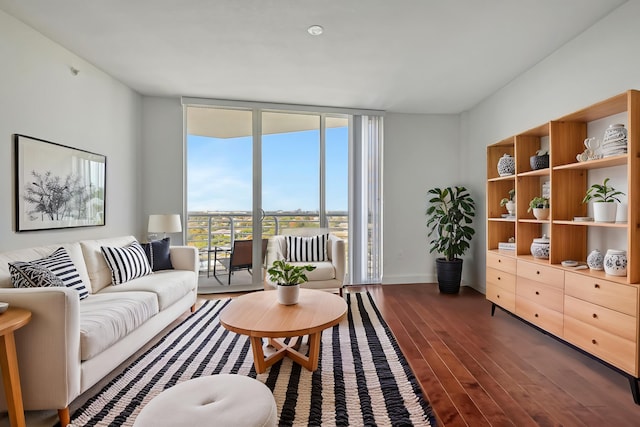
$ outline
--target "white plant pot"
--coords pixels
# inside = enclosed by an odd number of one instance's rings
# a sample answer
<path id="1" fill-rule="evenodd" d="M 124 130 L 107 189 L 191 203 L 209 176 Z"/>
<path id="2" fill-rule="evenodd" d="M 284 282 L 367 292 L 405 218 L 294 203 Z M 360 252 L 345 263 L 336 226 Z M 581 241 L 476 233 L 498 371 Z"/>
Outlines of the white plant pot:
<path id="1" fill-rule="evenodd" d="M 617 204 L 613 202 L 593 202 L 593 212 L 594 222 L 614 223 L 616 219 Z"/>
<path id="2" fill-rule="evenodd" d="M 277 300 L 280 304 L 287 305 L 293 305 L 298 303 L 300 286 L 298 285 L 289 286 L 285 286 L 277 285 Z"/>
<path id="3" fill-rule="evenodd" d="M 533 208 L 533 215 L 539 220 L 544 220 L 548 218 L 549 214 L 550 208 Z"/>
<path id="4" fill-rule="evenodd" d="M 505 206 L 510 216 L 511 215 L 515 215 L 515 203 L 514 201 L 510 201 L 506 203 Z"/>

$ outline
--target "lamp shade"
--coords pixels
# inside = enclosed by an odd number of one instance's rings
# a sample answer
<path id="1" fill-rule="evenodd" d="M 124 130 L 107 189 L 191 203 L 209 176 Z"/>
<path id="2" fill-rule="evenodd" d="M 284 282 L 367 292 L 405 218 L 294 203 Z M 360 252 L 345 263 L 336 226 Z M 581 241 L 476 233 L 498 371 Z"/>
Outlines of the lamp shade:
<path id="1" fill-rule="evenodd" d="M 153 233 L 161 232 L 168 233 L 182 232 L 180 214 L 150 214 L 149 217 L 148 228 L 148 232 Z"/>

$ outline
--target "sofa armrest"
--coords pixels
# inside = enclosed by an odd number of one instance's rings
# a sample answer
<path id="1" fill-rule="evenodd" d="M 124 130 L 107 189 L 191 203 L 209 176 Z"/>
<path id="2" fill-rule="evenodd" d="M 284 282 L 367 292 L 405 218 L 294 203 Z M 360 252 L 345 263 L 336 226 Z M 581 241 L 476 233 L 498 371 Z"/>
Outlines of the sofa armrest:
<path id="1" fill-rule="evenodd" d="M 30 310 L 32 314 L 29 323 L 15 332 L 16 347 L 24 405 L 25 409 L 64 409 L 80 394 L 81 380 L 80 337 L 80 303 L 77 291 L 69 288 L 56 287 L 44 288 L 0 288 L 0 301 L 8 302 L 11 307 L 18 307 Z M 3 387 L 0 391 L 0 408 L 7 409 Z"/>
<path id="2" fill-rule="evenodd" d="M 344 284 L 345 275 L 346 269 L 346 256 L 345 241 L 330 233 L 329 238 L 331 245 L 331 261 L 335 269 L 336 275 L 336 279 L 340 281 L 343 286 Z"/>
<path id="3" fill-rule="evenodd" d="M 187 270 L 192 271 L 198 274 L 199 270 L 199 259 L 198 248 L 191 246 L 170 246 L 170 256 L 171 262 L 174 268 L 180 270 Z"/>

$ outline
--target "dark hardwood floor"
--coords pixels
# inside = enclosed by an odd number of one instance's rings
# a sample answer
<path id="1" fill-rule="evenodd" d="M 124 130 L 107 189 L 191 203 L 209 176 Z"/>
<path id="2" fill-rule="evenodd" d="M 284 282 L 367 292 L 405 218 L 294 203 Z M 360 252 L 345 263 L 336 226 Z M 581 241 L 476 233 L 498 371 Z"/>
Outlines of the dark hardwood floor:
<path id="1" fill-rule="evenodd" d="M 490 316 L 491 303 L 481 294 L 470 288 L 463 288 L 458 296 L 440 294 L 436 284 L 417 284 L 358 287 L 350 287 L 352 291 L 366 289 L 371 292 L 411 366 L 435 412 L 440 426 L 616 426 L 640 426 L 640 407 L 633 402 L 627 378 L 623 375 L 549 336 L 500 309 Z"/>

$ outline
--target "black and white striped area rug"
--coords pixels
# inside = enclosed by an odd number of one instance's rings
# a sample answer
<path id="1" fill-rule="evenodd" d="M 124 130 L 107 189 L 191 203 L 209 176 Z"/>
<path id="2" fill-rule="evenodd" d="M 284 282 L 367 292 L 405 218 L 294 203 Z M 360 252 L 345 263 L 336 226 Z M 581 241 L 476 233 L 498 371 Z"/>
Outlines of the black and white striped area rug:
<path id="1" fill-rule="evenodd" d="M 364 292 L 346 294 L 349 309 L 347 318 L 338 325 L 323 332 L 319 370 L 312 373 L 286 358 L 275 364 L 263 374 L 256 375 L 248 337 L 229 332 L 220 325 L 218 315 L 230 300 L 207 301 L 202 307 L 174 329 L 73 414 L 71 423 L 75 426 L 131 426 L 141 408 L 156 395 L 179 382 L 206 375 L 229 373 L 251 376 L 266 384 L 273 392 L 279 410 L 279 425 L 342 426 L 431 426 L 436 425 L 432 411 L 393 336 L 369 294 Z"/>

